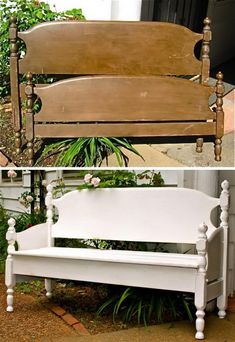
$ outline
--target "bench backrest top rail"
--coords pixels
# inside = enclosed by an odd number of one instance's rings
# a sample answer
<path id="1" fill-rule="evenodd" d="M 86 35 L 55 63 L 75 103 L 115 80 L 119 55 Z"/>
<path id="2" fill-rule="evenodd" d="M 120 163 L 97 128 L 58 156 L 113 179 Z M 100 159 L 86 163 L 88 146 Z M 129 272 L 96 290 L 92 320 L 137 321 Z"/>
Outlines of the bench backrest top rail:
<path id="1" fill-rule="evenodd" d="M 91 21 L 78 22 L 72 21 L 52 22 L 39 24 L 26 31 L 18 33 L 18 37 L 25 41 L 27 50 L 25 57 L 19 61 L 19 73 L 31 72 L 35 74 L 67 74 L 90 75 L 94 74 L 133 75 L 194 75 L 201 74 L 201 62 L 195 57 L 194 52 L 195 45 L 203 36 L 177 24 L 157 22 L 137 22 Z"/>
<path id="2" fill-rule="evenodd" d="M 198 238 L 198 227 L 204 221 L 208 226 L 208 238 L 216 228 L 212 224 L 210 217 L 212 209 L 219 205 L 220 200 L 209 196 L 199 191 L 190 189 L 168 187 L 170 188 L 115 188 L 87 190 L 89 189 L 71 191 L 60 198 L 53 200 L 53 204 L 57 207 L 59 214 L 59 218 L 56 224 L 53 225 L 51 235 L 54 238 L 58 237 L 63 238 L 97 239 L 110 240 L 135 241 L 181 243 L 191 243 L 195 244 Z"/>

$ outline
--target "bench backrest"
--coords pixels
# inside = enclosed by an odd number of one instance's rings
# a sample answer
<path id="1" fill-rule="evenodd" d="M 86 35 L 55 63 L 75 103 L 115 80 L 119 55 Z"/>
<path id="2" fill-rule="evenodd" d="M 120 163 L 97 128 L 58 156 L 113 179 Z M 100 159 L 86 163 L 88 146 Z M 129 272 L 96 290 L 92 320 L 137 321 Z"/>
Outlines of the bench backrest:
<path id="1" fill-rule="evenodd" d="M 80 22 L 71 21 L 67 22 L 52 22 L 39 24 L 26 31 L 18 33 L 18 37 L 24 40 L 27 50 L 26 56 L 19 61 L 19 73 L 25 73 L 30 72 L 34 74 L 63 74 L 96 75 L 101 74 L 124 75 L 194 75 L 201 74 L 202 62 L 197 59 L 194 54 L 194 48 L 196 43 L 203 38 L 202 34 L 195 33 L 185 27 L 171 23 L 151 22 L 121 22 L 109 21 Z"/>
<path id="2" fill-rule="evenodd" d="M 51 236 L 54 238 L 58 237 L 65 238 L 97 239 L 110 240 L 137 241 L 156 242 L 179 243 L 196 243 L 198 236 L 198 228 L 201 223 L 205 222 L 208 226 L 208 236 L 210 236 L 216 228 L 212 224 L 210 217 L 212 209 L 219 205 L 220 200 L 209 196 L 199 191 L 189 189 L 168 187 L 166 188 L 115 188 L 87 190 L 76 190 L 68 193 L 58 199 L 53 200 L 53 204 L 58 208 L 59 216 L 57 223 L 52 226 Z"/>

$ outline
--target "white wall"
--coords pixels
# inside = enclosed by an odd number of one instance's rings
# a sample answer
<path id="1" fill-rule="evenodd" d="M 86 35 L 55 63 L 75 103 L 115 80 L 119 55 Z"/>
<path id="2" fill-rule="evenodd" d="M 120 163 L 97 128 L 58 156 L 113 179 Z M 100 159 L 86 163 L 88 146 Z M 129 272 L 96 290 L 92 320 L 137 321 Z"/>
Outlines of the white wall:
<path id="1" fill-rule="evenodd" d="M 57 11 L 63 11 L 67 9 L 78 8 L 82 9 L 83 13 L 87 20 L 140 20 L 140 17 L 142 0 L 46 0 L 51 6 L 51 8 L 54 4 Z"/>

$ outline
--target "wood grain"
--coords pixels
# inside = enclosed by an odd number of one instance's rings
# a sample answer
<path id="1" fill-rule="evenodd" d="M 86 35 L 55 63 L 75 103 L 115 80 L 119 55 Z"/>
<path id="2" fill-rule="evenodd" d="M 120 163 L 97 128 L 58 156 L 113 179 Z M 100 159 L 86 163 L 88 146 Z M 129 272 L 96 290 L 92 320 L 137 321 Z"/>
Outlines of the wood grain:
<path id="1" fill-rule="evenodd" d="M 212 91 L 210 87 L 205 86 L 183 79 L 172 77 L 161 77 L 157 76 L 153 77 L 121 76 L 97 76 L 95 77 L 86 77 L 74 78 L 60 81 L 46 87 L 36 86 L 34 92 L 41 98 L 42 104 L 41 111 L 35 115 L 35 121 L 59 122 L 92 121 L 163 121 L 169 120 L 178 121 L 215 119 L 215 113 L 209 109 L 208 102 L 208 98 Z"/>
<path id="2" fill-rule="evenodd" d="M 17 35 L 26 42 L 27 52 L 25 57 L 19 61 L 20 72 L 25 73 L 29 71 L 35 74 L 78 74 L 82 75 L 101 74 L 151 75 L 163 75 L 168 74 L 179 75 L 184 74 L 195 75 L 201 73 L 201 62 L 194 57 L 194 47 L 197 42 L 202 39 L 202 35 L 193 32 L 185 27 L 171 23 L 151 22 L 121 22 L 109 21 L 79 22 L 71 21 L 69 22 L 53 22 L 40 24 L 25 32 L 21 32 Z"/>
<path id="3" fill-rule="evenodd" d="M 216 127 L 215 122 L 190 122 L 182 123 L 173 122 L 169 123 L 127 123 L 105 124 L 100 123 L 86 124 L 34 124 L 35 136 L 40 138 L 47 137 L 52 137 L 56 138 L 65 137 L 74 137 L 72 138 L 81 137 L 139 137 L 182 136 L 212 135 L 215 135 Z"/>

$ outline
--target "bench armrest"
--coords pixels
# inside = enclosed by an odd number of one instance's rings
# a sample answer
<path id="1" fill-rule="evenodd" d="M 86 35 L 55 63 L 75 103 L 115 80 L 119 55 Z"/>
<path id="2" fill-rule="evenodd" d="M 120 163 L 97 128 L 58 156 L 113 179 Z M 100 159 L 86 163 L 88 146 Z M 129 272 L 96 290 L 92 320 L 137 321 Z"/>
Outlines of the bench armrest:
<path id="1" fill-rule="evenodd" d="M 224 233 L 223 228 L 217 228 L 212 234 L 208 240 L 208 254 L 207 252 L 208 263 L 207 276 L 208 282 L 221 278 L 223 274 L 222 273 L 223 254 L 223 250 L 224 246 L 223 241 L 224 240 L 223 235 Z"/>
<path id="2" fill-rule="evenodd" d="M 16 234 L 16 239 L 18 246 L 18 250 L 22 250 L 39 248 L 46 247 L 48 246 L 48 242 L 47 240 L 48 236 L 47 231 L 47 223 L 43 223 L 31 227 L 26 230 L 23 231 Z"/>

